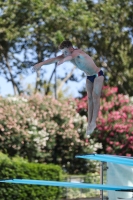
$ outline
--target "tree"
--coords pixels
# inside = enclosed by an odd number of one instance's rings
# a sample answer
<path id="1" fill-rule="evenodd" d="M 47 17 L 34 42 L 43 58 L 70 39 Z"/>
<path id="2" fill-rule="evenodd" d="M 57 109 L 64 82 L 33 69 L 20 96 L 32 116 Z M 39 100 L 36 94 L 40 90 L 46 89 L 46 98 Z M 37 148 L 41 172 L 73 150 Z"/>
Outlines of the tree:
<path id="1" fill-rule="evenodd" d="M 96 2 L 89 0 L 76 1 L 72 0 L 68 1 L 64 1 L 60 0 L 56 1 L 53 0 L 49 2 L 45 0 L 30 0 L 26 3 L 25 0 L 17 1 L 5 1 L 1 2 L 1 15 L 0 24 L 1 28 L 0 43 L 0 51 L 1 55 L 0 59 L 1 73 L 6 79 L 12 83 L 15 95 L 24 92 L 19 77 L 20 73 L 26 76 L 31 73 L 22 62 L 27 61 L 39 62 L 53 56 L 57 55 L 59 43 L 64 39 L 70 39 L 74 45 L 82 49 L 91 55 L 98 66 L 103 67 L 106 75 L 106 84 L 113 86 L 117 85 L 119 93 L 122 93 L 132 95 L 132 69 L 133 59 L 132 55 L 133 51 L 132 39 L 133 29 L 132 11 L 133 5 L 132 1 L 128 0 L 123 1 L 115 0 L 109 0 L 111 1 L 104 0 Z M 46 71 L 42 69 L 37 75 L 35 82 L 35 87 L 34 92 L 40 91 L 43 86 L 47 84 L 47 87 L 45 93 L 48 94 L 48 93 L 52 78 L 57 76 L 56 73 L 56 65 L 55 68 L 51 74 L 50 79 L 46 81 L 45 73 Z M 78 79 L 75 71 L 74 75 L 69 78 L 70 81 L 77 81 Z M 60 80 L 67 78 L 59 75 Z M 24 56 L 20 60 L 20 52 Z M 70 75 L 66 68 L 66 76 Z"/>
<path id="2" fill-rule="evenodd" d="M 78 14 L 80 13 L 84 14 L 83 10 L 85 5 L 80 2 L 73 2 L 72 0 L 68 2 L 56 1 L 47 2 L 46 0 L 36 2 L 35 0 L 31 0 L 25 4 L 25 0 L 20 1 L 15 1 L 15 7 L 13 7 L 13 1 L 11 2 L 9 1 L 1 3 L 2 7 L 2 12 L 1 23 L 4 28 L 3 35 L 6 35 L 6 39 L 2 38 L 2 42 L 6 40 L 8 48 L 7 47 L 6 52 L 7 58 L 10 64 L 11 73 L 9 74 L 9 70 L 6 63 L 4 61 L 4 54 L 2 54 L 1 61 L 1 66 L 3 74 L 8 81 L 12 81 L 13 84 L 16 84 L 16 89 L 14 89 L 14 93 L 20 94 L 23 90 L 22 86 L 18 78 L 18 74 L 22 73 L 27 75 L 28 72 L 25 67 L 21 62 L 16 55 L 21 52 L 24 52 L 24 60 L 29 61 L 29 56 L 30 52 L 33 55 L 31 59 L 36 62 L 42 61 L 43 59 L 55 55 L 53 56 L 57 56 L 58 46 L 61 41 L 66 38 L 71 38 L 76 44 L 77 30 L 81 34 L 80 25 L 85 20 Z M 37 73 L 35 88 L 35 92 L 40 91 L 46 81 L 46 80 L 41 77 L 44 77 L 44 69 L 39 73 Z M 46 90 L 46 95 L 49 90 L 49 85 L 55 72 L 55 68 L 48 82 L 48 87 Z M 85 9 L 85 18 L 88 14 L 88 11 Z M 91 24 L 92 19 L 90 17 L 89 21 L 87 18 L 86 19 Z M 8 30 L 12 30 L 10 34 L 5 34 L 10 31 Z M 8 76 L 8 74 L 13 78 L 11 80 Z M 7 25 L 4 23 L 5 17 Z M 10 13 L 14 13 L 10 16 Z M 11 41 L 9 46 L 9 40 Z M 11 25 L 13 21 L 13 26 Z M 15 30 L 12 29 L 15 27 Z M 73 35 L 73 31 L 75 34 Z"/>
<path id="3" fill-rule="evenodd" d="M 132 78 L 132 71 L 133 59 L 132 54 L 133 56 L 132 33 L 133 22 L 131 14 L 133 7 L 133 2 L 129 0 L 124 1 L 114 0 L 109 1 L 105 0 L 98 2 L 94 8 L 96 13 L 95 18 L 96 25 L 95 27 L 91 45 L 96 51 L 95 57 L 99 66 L 106 63 L 105 67 L 105 71 L 108 78 L 105 83 L 111 86 L 118 86 L 118 92 L 121 93 L 132 95 L 132 89 L 133 85 Z M 98 17 L 96 20 L 96 15 Z"/>
<path id="4" fill-rule="evenodd" d="M 27 69 L 22 68 L 22 62 L 19 56 L 25 48 L 25 44 L 26 42 L 23 37 L 27 35 L 27 29 L 26 24 L 29 24 L 30 19 L 32 15 L 32 10 L 33 6 L 30 5 L 32 5 L 32 1 L 25 2 L 27 1 L 23 0 L 20 0 L 22 1 L 3 1 L 0 3 L 1 9 L 1 13 L 0 24 L 1 28 L 0 37 L 0 59 L 1 75 L 5 77 L 7 81 L 12 83 L 15 95 L 20 94 L 23 90 L 21 83 L 19 79 L 19 74 L 27 74 Z"/>

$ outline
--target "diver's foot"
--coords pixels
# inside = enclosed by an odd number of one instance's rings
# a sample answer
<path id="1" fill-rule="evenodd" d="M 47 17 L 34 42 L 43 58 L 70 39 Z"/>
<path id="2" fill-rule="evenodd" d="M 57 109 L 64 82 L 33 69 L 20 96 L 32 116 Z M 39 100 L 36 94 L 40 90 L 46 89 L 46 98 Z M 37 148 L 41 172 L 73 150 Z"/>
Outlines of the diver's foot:
<path id="1" fill-rule="evenodd" d="M 88 123 L 86 131 L 86 136 L 90 135 L 89 134 L 89 131 L 90 123 Z"/>
<path id="2" fill-rule="evenodd" d="M 96 123 L 95 122 L 91 122 L 87 130 L 87 136 L 89 136 L 92 132 L 93 134 L 93 132 L 96 127 Z"/>

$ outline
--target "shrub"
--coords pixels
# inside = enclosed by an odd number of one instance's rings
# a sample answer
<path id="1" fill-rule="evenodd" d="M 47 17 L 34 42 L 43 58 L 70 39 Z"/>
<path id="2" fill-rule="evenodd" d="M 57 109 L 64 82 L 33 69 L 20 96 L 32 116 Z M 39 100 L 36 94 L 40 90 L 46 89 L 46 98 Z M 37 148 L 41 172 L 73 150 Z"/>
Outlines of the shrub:
<path id="1" fill-rule="evenodd" d="M 118 90 L 117 87 L 114 87 L 104 86 L 103 89 L 99 114 L 97 121 L 97 127 L 91 137 L 91 140 L 92 138 L 94 142 L 102 143 L 102 148 L 98 148 L 97 151 L 99 153 L 105 153 L 121 155 L 125 155 L 129 156 L 133 155 L 133 130 L 132 126 L 133 122 L 133 106 L 129 96 L 121 94 L 118 94 Z M 82 115 L 83 112 L 86 116 L 87 114 L 87 97 L 84 97 L 83 100 L 77 100 L 77 111 Z"/>
<path id="2" fill-rule="evenodd" d="M 29 163 L 21 158 L 15 157 L 17 158 L 11 159 L 1 153 L 0 154 L 0 158 L 1 156 L 0 163 L 0 175 L 1 179 L 9 179 L 16 178 L 42 180 L 50 180 L 61 181 L 62 177 L 62 171 L 60 167 L 59 166 L 51 165 L 37 164 L 33 163 Z M 29 185 L 23 184 L 24 185 L 19 184 L 1 183 L 0 184 L 1 189 L 0 192 L 0 199 L 2 200 L 6 199 L 7 200 L 15 199 L 20 200 L 26 199 L 27 200 L 51 200 L 60 199 L 60 197 L 62 193 L 62 189 L 58 187 L 46 186 Z"/>
<path id="3" fill-rule="evenodd" d="M 75 155 L 80 154 L 87 154 L 93 151 L 93 147 L 88 146 L 88 140 L 86 140 L 85 135 L 87 123 L 87 118 L 84 116 L 80 116 L 76 111 L 76 104 L 73 99 L 69 100 L 61 100 L 57 101 L 51 97 L 44 97 L 38 94 L 30 97 L 11 97 L 7 99 L 1 98 L 0 101 L 0 150 L 10 156 L 18 155 L 24 158 L 26 158 L 31 162 L 48 163 L 52 163 L 57 164 L 63 167 L 63 169 L 72 174 L 81 173 L 86 173 L 88 170 L 87 161 L 82 159 L 75 159 Z M 94 166 L 90 169 L 94 170 Z"/>

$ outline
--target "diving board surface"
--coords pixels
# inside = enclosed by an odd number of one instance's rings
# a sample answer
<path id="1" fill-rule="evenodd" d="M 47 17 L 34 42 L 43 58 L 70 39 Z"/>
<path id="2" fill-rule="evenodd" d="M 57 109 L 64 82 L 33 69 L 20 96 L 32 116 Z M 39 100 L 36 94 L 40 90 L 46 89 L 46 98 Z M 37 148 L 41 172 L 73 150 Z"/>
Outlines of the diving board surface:
<path id="1" fill-rule="evenodd" d="M 76 158 L 80 158 L 94 160 L 105 162 L 110 162 L 114 163 L 127 165 L 129 166 L 133 166 L 133 157 L 122 157 L 114 155 L 98 154 L 91 154 L 87 155 L 83 155 L 79 156 L 81 155 L 76 156 Z"/>
<path id="2" fill-rule="evenodd" d="M 65 187 L 74 188 L 80 188 L 93 189 L 106 190 L 123 191 L 131 191 L 131 192 L 133 191 L 133 187 L 129 186 L 120 186 L 108 185 L 96 184 L 82 183 L 66 182 L 53 181 L 37 180 L 21 179 L 10 179 L 8 180 L 0 180 L 0 183 L 4 183 L 21 184 L 27 184 L 34 185 L 51 186 Z"/>

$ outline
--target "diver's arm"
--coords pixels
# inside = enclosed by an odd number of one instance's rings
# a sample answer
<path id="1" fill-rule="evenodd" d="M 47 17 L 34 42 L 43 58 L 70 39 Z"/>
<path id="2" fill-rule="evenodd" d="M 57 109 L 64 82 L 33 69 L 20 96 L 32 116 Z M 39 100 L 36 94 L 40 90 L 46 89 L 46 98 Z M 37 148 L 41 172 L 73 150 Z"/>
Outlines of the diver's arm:
<path id="1" fill-rule="evenodd" d="M 58 62 L 64 58 L 64 55 L 61 55 L 54 58 L 51 58 L 47 60 L 41 62 L 34 65 L 33 68 L 35 71 L 39 70 L 43 65 L 47 65 Z"/>

